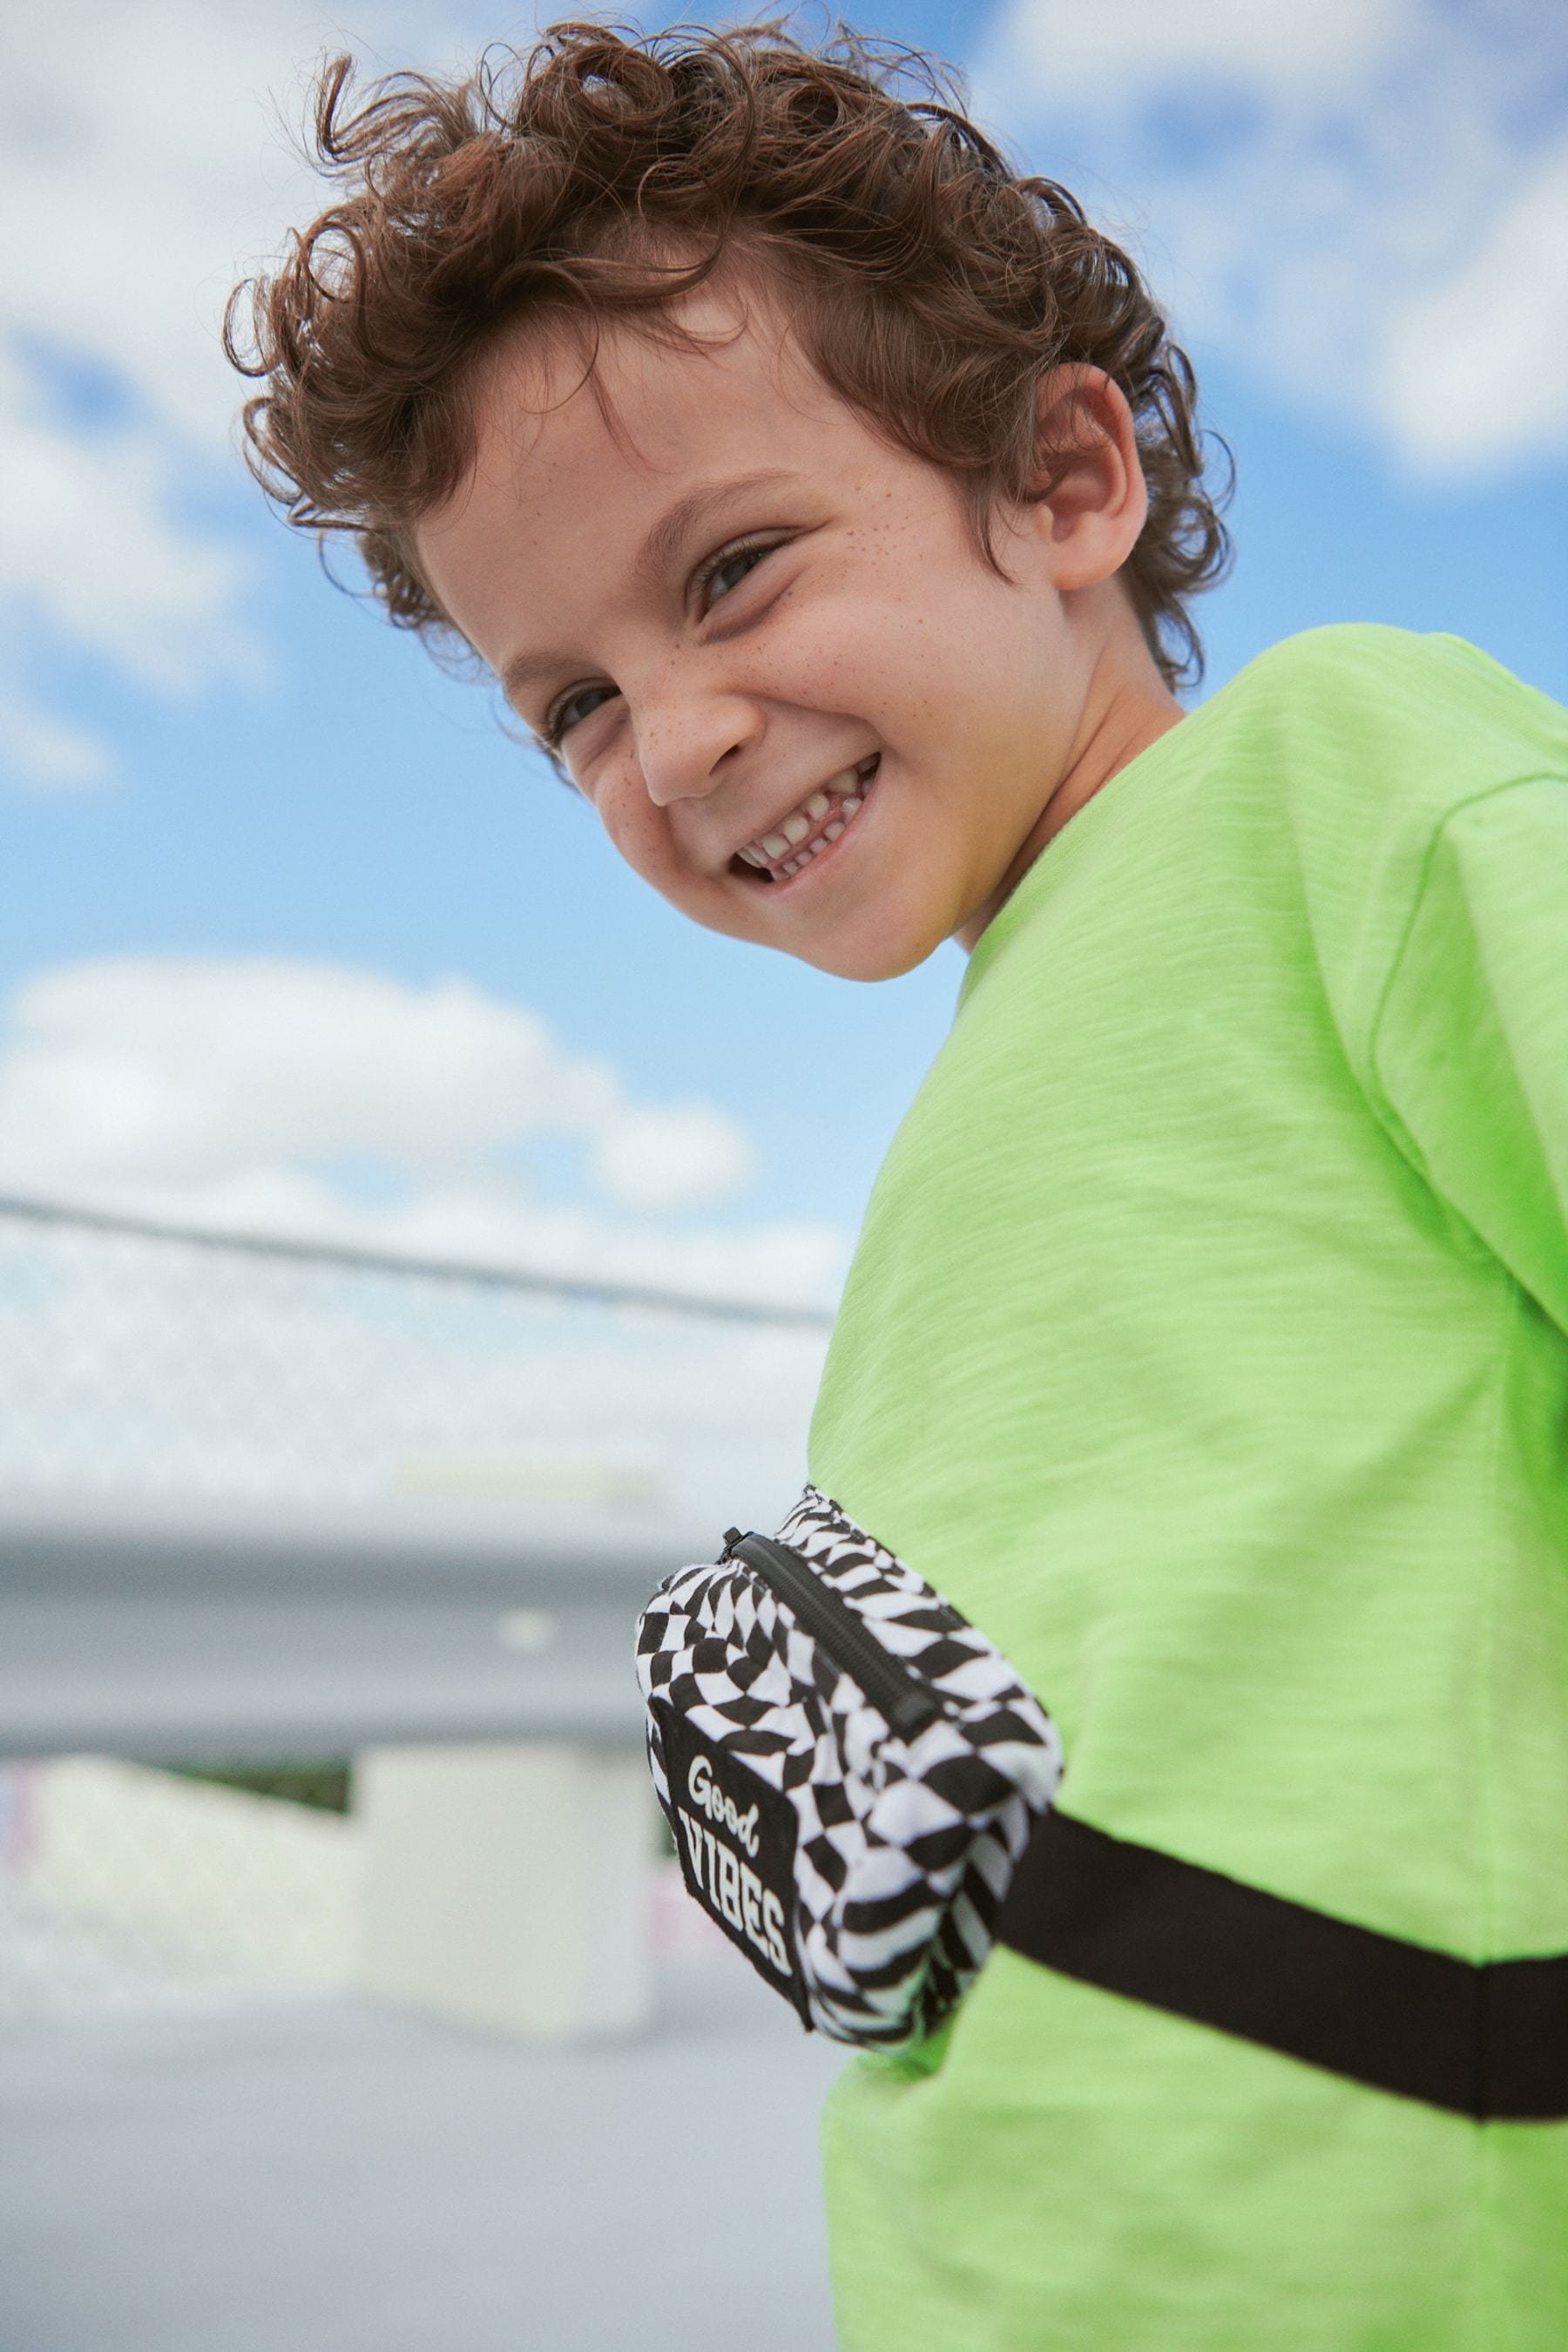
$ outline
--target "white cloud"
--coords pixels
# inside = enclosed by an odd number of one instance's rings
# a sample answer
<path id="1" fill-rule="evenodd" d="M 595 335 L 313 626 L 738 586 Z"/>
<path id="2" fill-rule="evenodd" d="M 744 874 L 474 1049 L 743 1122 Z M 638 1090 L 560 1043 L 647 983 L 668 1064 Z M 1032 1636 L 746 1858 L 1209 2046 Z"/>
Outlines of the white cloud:
<path id="1" fill-rule="evenodd" d="M 0 216 L 8 226 L 2 322 L 109 366 L 180 438 L 224 446 L 241 390 L 218 349 L 217 326 L 229 286 L 258 257 L 275 250 L 287 228 L 321 205 L 321 185 L 291 149 L 310 71 L 323 50 L 347 46 L 375 66 L 401 55 L 438 59 L 452 43 L 452 9 L 415 8 L 405 0 L 363 0 L 345 16 L 300 0 L 250 0 L 244 8 L 177 0 L 74 0 L 67 22 L 46 9 L 13 7 L 5 14 L 5 76 L 0 85 Z"/>
<path id="2" fill-rule="evenodd" d="M 1384 348 L 1378 390 L 1384 413 L 1409 452 L 1437 468 L 1500 459 L 1519 449 L 1568 447 L 1568 147 L 1567 143 L 1545 157 L 1512 203 L 1457 270 L 1405 304 L 1393 321 Z"/>
<path id="3" fill-rule="evenodd" d="M 128 426 L 89 436 L 68 431 L 45 413 L 37 386 L 0 354 L 0 510 L 6 521 L 0 541 L 0 597 L 41 618 L 62 636 L 113 661 L 122 671 L 165 693 L 185 691 L 212 678 L 254 672 L 259 655 L 235 608 L 248 568 L 234 549 L 178 521 L 173 510 L 175 467 L 173 457 L 145 427 Z"/>
<path id="4" fill-rule="evenodd" d="M 137 1181 L 202 1181 L 260 1160 L 363 1156 L 415 1170 L 468 1165 L 526 1133 L 597 1133 L 618 1108 L 618 1088 L 608 1068 L 563 1055 L 538 1017 L 453 980 L 420 991 L 367 971 L 276 959 L 142 957 L 75 964 L 34 978 L 12 1000 L 10 1045 L 0 1064 L 0 1128 L 10 1160 L 32 1160 L 43 1173 Z"/>
<path id="5" fill-rule="evenodd" d="M 1044 90 L 1124 109 L 1153 89 L 1182 81 L 1232 82 L 1298 94 L 1305 87 L 1345 84 L 1366 73 L 1409 27 L 1415 12 L 1412 0 L 1321 0 L 1309 7 L 1295 0 L 1207 0 L 1184 6 L 1162 0 L 1035 0 L 1013 12 L 1010 36 L 1016 53 Z"/>
<path id="6" fill-rule="evenodd" d="M 374 70 L 407 56 L 436 62 L 453 43 L 455 9 L 416 8 L 410 0 L 361 0 L 349 22 L 306 0 L 252 0 L 245 8 L 177 0 L 76 0 L 68 14 L 16 6 L 6 9 L 0 89 L 0 232 L 5 256 L 0 321 L 0 624 L 42 625 L 58 643 L 108 660 L 156 692 L 189 691 L 255 669 L 256 651 L 243 616 L 247 568 L 235 547 L 191 520 L 185 493 L 235 477 L 228 446 L 244 388 L 221 354 L 218 322 L 230 285 L 322 205 L 323 187 L 291 148 L 311 67 L 324 49 L 350 47 Z M 9 762 L 35 777 L 88 764 L 68 718 L 39 713 L 40 725 L 7 730 Z M 95 373 L 125 410 L 114 430 L 86 430 L 51 394 L 59 364 Z"/>
<path id="7" fill-rule="evenodd" d="M 520 1214 L 553 1251 L 593 1243 L 593 1224 L 573 1212 L 552 1228 L 520 1187 L 517 1154 L 532 1138 L 564 1137 L 583 1145 L 590 1182 L 616 1208 L 660 1216 L 731 1199 L 755 1178 L 755 1152 L 742 1129 L 714 1105 L 633 1103 L 609 1064 L 564 1051 L 537 1015 L 454 979 L 419 989 L 370 971 L 281 959 L 132 957 L 68 965 L 34 977 L 15 993 L 0 1053 L 0 1181 L 16 1186 L 188 1200 L 210 1214 L 215 1202 L 247 1215 L 363 1219 L 363 1186 L 335 1171 L 367 1173 L 396 1196 L 396 1206 L 372 1213 L 381 1229 L 484 1232 L 514 1245 Z"/>
<path id="8" fill-rule="evenodd" d="M 1160 8 L 1151 0 L 1107 0 L 1089 10 L 1069 0 L 1013 0 L 976 67 L 976 105 L 1045 171 L 1057 170 L 1142 256 L 1189 342 L 1222 349 L 1298 403 L 1356 419 L 1412 467 L 1465 473 L 1555 457 L 1568 440 L 1568 370 L 1563 369 L 1563 106 L 1548 98 L 1565 64 L 1563 16 L 1515 0 L 1456 7 L 1438 0 L 1331 0 L 1308 10 L 1289 0 L 1213 0 L 1203 9 Z"/>
<path id="9" fill-rule="evenodd" d="M 694 1101 L 626 1112 L 601 1133 L 590 1166 L 598 1189 L 631 1208 L 656 1213 L 686 1205 L 723 1200 L 748 1187 L 756 1174 L 755 1154 L 742 1129 L 710 1106 Z"/>
<path id="10" fill-rule="evenodd" d="M 100 784 L 112 773 L 113 757 L 108 746 L 89 733 L 38 707 L 19 682 L 0 677 L 0 768 L 8 768 L 27 783 L 49 789 L 79 789 Z"/>

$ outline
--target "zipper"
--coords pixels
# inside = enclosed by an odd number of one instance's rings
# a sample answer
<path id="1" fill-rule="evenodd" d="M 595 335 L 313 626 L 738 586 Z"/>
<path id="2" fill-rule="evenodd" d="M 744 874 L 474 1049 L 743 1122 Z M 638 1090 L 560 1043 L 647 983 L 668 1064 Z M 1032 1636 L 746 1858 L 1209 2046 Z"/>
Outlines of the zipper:
<path id="1" fill-rule="evenodd" d="M 823 1643 L 832 1658 L 847 1671 L 897 1736 L 912 1738 L 946 1712 L 941 1698 L 912 1667 L 882 1646 L 859 1615 L 794 1549 L 760 1533 L 728 1529 L 721 1560 L 741 1559 L 784 1601 L 803 1629 Z"/>

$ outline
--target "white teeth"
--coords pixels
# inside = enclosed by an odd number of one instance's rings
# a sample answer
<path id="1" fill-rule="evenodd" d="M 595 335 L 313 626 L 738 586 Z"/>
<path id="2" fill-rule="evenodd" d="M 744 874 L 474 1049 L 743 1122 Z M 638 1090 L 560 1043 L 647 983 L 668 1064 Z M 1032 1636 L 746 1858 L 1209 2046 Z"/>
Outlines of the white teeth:
<path id="1" fill-rule="evenodd" d="M 776 868 L 784 878 L 795 874 L 842 834 L 847 824 L 858 813 L 868 787 L 874 761 L 843 770 L 781 823 L 776 830 L 741 849 L 739 855 L 755 868 Z M 834 818 L 797 857 L 790 856 L 830 811 Z"/>

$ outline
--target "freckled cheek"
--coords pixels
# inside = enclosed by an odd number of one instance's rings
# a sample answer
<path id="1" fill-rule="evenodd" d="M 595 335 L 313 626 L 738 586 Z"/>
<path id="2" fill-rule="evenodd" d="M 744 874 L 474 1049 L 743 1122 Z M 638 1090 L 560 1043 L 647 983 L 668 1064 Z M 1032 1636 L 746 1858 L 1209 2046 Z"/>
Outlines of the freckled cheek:
<path id="1" fill-rule="evenodd" d="M 616 777 L 598 780 L 590 797 L 595 816 L 616 852 L 628 864 L 641 870 L 646 865 L 653 845 L 649 816 L 655 814 L 637 779 Z"/>
<path id="2" fill-rule="evenodd" d="M 931 651 L 901 612 L 864 596 L 826 599 L 795 612 L 760 653 L 752 681 L 754 690 L 805 709 L 842 710 L 879 724 L 907 706 L 907 697 L 929 680 L 929 667 L 921 658 Z"/>
<path id="3" fill-rule="evenodd" d="M 702 877 L 695 877 L 673 835 L 668 814 L 649 800 L 639 783 L 626 794 L 602 795 L 597 807 L 604 828 L 619 857 L 662 895 L 678 899 L 689 897 L 694 887 L 702 887 Z"/>

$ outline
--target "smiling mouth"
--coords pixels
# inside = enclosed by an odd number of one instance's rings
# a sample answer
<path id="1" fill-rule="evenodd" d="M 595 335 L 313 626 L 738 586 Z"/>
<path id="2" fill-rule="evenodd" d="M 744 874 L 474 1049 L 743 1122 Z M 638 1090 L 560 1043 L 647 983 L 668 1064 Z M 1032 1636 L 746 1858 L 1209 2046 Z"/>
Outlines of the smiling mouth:
<path id="1" fill-rule="evenodd" d="M 769 886 L 793 878 L 835 844 L 858 814 L 872 787 L 879 764 L 880 753 L 874 753 L 834 777 L 766 834 L 744 845 L 730 861 L 730 872 L 751 883 Z"/>

